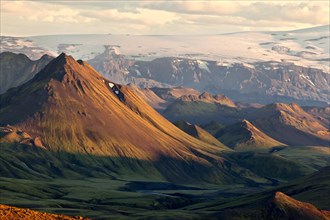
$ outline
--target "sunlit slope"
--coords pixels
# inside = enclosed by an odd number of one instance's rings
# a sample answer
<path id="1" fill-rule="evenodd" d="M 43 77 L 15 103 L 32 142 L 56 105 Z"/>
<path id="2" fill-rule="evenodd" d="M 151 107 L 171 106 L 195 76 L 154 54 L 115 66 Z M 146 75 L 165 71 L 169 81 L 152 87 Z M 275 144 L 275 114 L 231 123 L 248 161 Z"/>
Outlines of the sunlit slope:
<path id="1" fill-rule="evenodd" d="M 85 154 L 110 157 L 114 160 L 126 161 L 127 160 L 157 162 L 156 169 L 168 179 L 175 179 L 179 176 L 190 178 L 191 174 L 200 179 L 216 181 L 226 181 L 231 179 L 229 172 L 222 172 L 225 168 L 219 165 L 224 163 L 224 159 L 219 156 L 220 152 L 229 148 L 210 145 L 192 137 L 174 126 L 148 105 L 128 87 L 115 84 L 105 79 L 89 65 L 82 61 L 75 61 L 72 57 L 61 54 L 41 71 L 29 82 L 1 96 L 1 125 L 9 124 L 27 133 L 32 137 L 40 136 L 45 148 L 51 151 L 84 155 Z M 198 174 L 201 169 L 205 171 L 202 175 Z"/>
<path id="2" fill-rule="evenodd" d="M 294 103 L 290 104 L 274 103 L 276 104 L 271 104 L 259 109 L 253 113 L 252 117 L 252 123 L 255 125 L 266 134 L 276 140 L 289 145 L 322 145 L 329 146 L 329 142 L 330 138 L 329 134 L 328 129 L 321 124 L 316 118 L 306 112 L 298 105 Z"/>
<path id="3" fill-rule="evenodd" d="M 248 150 L 267 149 L 278 146 L 284 146 L 285 144 L 279 142 L 270 137 L 261 131 L 251 123 L 244 119 L 242 121 L 226 127 L 226 128 L 220 130 L 216 135 L 217 138 L 228 146 L 236 150 Z"/>

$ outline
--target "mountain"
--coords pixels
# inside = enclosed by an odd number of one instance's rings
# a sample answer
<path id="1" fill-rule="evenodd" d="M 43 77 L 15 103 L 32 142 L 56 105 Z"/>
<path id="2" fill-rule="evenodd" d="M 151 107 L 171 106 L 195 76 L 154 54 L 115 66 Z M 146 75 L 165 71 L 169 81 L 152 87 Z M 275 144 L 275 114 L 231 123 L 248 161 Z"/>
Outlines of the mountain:
<path id="1" fill-rule="evenodd" d="M 299 66 L 286 62 L 282 63 L 278 62 L 257 62 L 253 64 L 243 64 L 237 63 L 228 65 L 222 64 L 212 61 L 202 61 L 204 66 L 198 65 L 199 61 L 186 59 L 168 58 L 160 58 L 150 61 L 137 61 L 132 68 L 136 68 L 140 74 L 139 78 L 146 78 L 171 85 L 189 87 L 202 91 L 206 91 L 216 93 L 223 93 L 235 101 L 265 103 L 276 102 L 298 102 L 305 105 L 326 105 L 327 99 L 329 92 L 327 88 L 329 81 L 327 78 L 327 73 L 321 70 Z"/>
<path id="2" fill-rule="evenodd" d="M 318 120 L 311 115 L 306 112 L 298 105 L 294 103 L 290 104 L 274 103 L 258 109 L 250 116 L 253 124 L 266 134 L 274 139 L 279 141 L 285 144 L 292 145 L 320 145 L 329 146 L 329 134 L 328 129 L 321 124 Z"/>
<path id="3" fill-rule="evenodd" d="M 328 40 L 329 32 L 329 27 L 316 27 L 307 31 L 248 32 L 214 35 L 184 36 L 139 36 L 129 35 L 125 36 L 117 35 L 70 35 L 38 36 L 26 38 L 7 37 L 1 37 L 1 45 L 2 51 L 8 51 L 25 53 L 32 57 L 40 56 L 40 52 L 55 53 L 65 52 L 78 59 L 88 60 L 100 73 L 118 83 L 133 83 L 143 88 L 180 86 L 193 88 L 201 92 L 221 93 L 236 101 L 269 104 L 275 102 L 281 102 L 285 103 L 296 102 L 301 105 L 316 106 L 327 106 L 329 93 L 329 44 Z M 206 46 L 204 42 L 213 42 L 212 47 Z"/>
<path id="4" fill-rule="evenodd" d="M 116 170 L 114 174 L 130 173 L 134 170 L 135 175 L 151 175 L 171 181 L 190 181 L 188 180 L 219 182 L 246 181 L 236 177 L 224 163 L 230 165 L 220 156 L 222 151 L 228 151 L 228 148 L 210 145 L 192 137 L 173 125 L 154 110 L 128 87 L 117 84 L 105 79 L 88 64 L 82 61 L 76 61 L 70 56 L 63 54 L 52 61 L 31 80 L 19 87 L 12 89 L 1 96 L 1 125 L 9 124 L 19 130 L 27 133 L 33 138 L 39 136 L 44 147 L 51 152 L 73 154 L 78 161 L 83 160 L 87 154 L 97 161 L 96 157 L 103 157 L 110 158 L 106 161 L 108 170 Z"/>
<path id="5" fill-rule="evenodd" d="M 39 60 L 31 61 L 26 55 L 22 54 L 17 54 L 9 52 L 0 53 L 0 64 L 1 68 L 0 77 L 0 93 L 4 93 L 9 89 L 20 85 L 24 83 L 33 78 L 33 76 L 37 73 L 49 63 L 53 58 L 47 55 L 42 56 Z"/>
<path id="6" fill-rule="evenodd" d="M 116 50 L 120 49 L 118 47 L 105 45 L 104 48 L 104 52 L 100 54 L 95 56 L 94 58 L 89 60 L 88 63 L 91 65 L 100 72 L 103 76 L 116 82 L 124 82 L 126 81 L 126 77 L 128 73 L 128 68 L 132 65 L 133 61 L 127 60 L 124 56 L 117 53 L 116 54 Z"/>
<path id="7" fill-rule="evenodd" d="M 225 146 L 224 144 L 219 141 L 213 136 L 209 133 L 200 127 L 196 125 L 194 125 L 184 121 L 180 121 L 173 123 L 182 130 L 192 136 L 206 143 L 213 145 L 222 147 Z"/>
<path id="8" fill-rule="evenodd" d="M 245 119 L 240 122 L 230 125 L 219 131 L 215 136 L 219 140 L 224 143 L 228 146 L 236 150 L 248 150 L 267 149 L 278 146 L 285 146 L 285 144 L 279 142 L 270 137 L 261 131 L 251 123 Z"/>
<path id="9" fill-rule="evenodd" d="M 4 205 L 0 205 L 0 219 L 14 220 L 16 219 L 35 220 L 35 219 L 42 220 L 56 220 L 60 219 L 65 220 L 87 220 L 90 218 L 85 218 L 78 216 L 72 217 L 74 216 L 68 216 L 56 214 L 51 214 L 42 212 L 34 211 L 29 209 L 23 208 L 19 208 L 11 206 Z"/>

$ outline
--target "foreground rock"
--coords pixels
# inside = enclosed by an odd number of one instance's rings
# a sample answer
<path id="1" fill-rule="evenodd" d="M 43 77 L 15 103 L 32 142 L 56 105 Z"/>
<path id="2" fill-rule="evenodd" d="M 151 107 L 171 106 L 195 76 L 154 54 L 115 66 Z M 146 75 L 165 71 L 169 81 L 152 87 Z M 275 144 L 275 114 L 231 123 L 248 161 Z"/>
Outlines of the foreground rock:
<path id="1" fill-rule="evenodd" d="M 37 211 L 29 210 L 31 209 L 20 208 L 4 205 L 0 205 L 0 220 L 15 220 L 19 219 L 32 220 L 72 220 L 76 219 L 83 220 L 88 220 L 88 218 L 77 216 L 71 217 L 73 216 L 68 216 L 56 214 L 51 214 Z"/>

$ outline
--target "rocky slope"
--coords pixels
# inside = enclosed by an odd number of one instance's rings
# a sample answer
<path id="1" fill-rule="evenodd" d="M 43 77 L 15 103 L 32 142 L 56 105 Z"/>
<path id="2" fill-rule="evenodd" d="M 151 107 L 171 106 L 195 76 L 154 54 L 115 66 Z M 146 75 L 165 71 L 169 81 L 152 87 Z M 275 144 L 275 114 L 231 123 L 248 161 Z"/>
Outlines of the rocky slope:
<path id="1" fill-rule="evenodd" d="M 32 220 L 79 220 L 87 220 L 90 218 L 85 218 L 76 216 L 74 217 L 56 214 L 52 214 L 48 213 L 40 212 L 24 208 L 19 208 L 11 206 L 5 205 L 0 205 L 0 219 L 3 220 L 15 220 L 19 219 Z"/>
<path id="2" fill-rule="evenodd" d="M 300 104 L 309 105 L 324 105 L 328 100 L 329 91 L 327 88 L 330 83 L 326 73 L 321 70 L 297 66 L 291 63 L 267 62 L 255 63 L 251 65 L 236 64 L 230 65 L 222 65 L 215 62 L 205 61 L 203 66 L 199 65 L 197 60 L 193 60 L 170 58 L 160 58 L 152 61 L 140 61 L 135 63 L 133 67 L 139 71 L 140 75 L 136 76 L 131 70 L 130 74 L 135 77 L 152 79 L 159 82 L 171 85 L 189 87 L 202 91 L 206 91 L 214 93 L 222 93 L 237 101 L 262 103 L 281 102 L 289 102 L 296 101 Z"/>

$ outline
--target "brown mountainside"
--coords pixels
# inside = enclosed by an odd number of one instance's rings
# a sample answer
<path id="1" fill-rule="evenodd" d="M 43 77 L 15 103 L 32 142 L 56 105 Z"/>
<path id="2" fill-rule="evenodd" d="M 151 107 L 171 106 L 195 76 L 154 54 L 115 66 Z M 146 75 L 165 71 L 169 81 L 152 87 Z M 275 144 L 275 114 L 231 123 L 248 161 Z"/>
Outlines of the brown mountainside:
<path id="1" fill-rule="evenodd" d="M 252 115 L 252 123 L 254 124 L 261 130 L 274 139 L 286 144 L 291 145 L 329 145 L 330 136 L 327 128 L 322 125 L 316 118 L 306 112 L 298 105 L 294 103 L 290 104 L 276 103 L 275 104 L 271 104 L 256 110 Z"/>
<path id="2" fill-rule="evenodd" d="M 173 179 L 177 177 L 184 178 L 190 178 L 189 173 L 184 167 L 176 167 L 180 164 L 189 165 L 189 169 L 205 169 L 207 172 L 197 176 L 198 172 L 192 171 L 196 177 L 210 179 L 207 175 L 212 173 L 212 179 L 216 181 L 226 181 L 226 175 L 221 171 L 225 167 L 214 164 L 222 164 L 225 160 L 218 155 L 223 150 L 228 150 L 228 147 L 218 147 L 210 145 L 190 136 L 175 126 L 160 115 L 130 89 L 125 86 L 119 85 L 105 79 L 88 64 L 82 61 L 76 61 L 70 56 L 62 54 L 50 63 L 29 82 L 6 93 L 1 96 L 1 125 L 9 124 L 33 136 L 40 136 L 45 147 L 52 151 L 60 151 L 79 154 L 87 154 L 110 157 L 116 160 L 137 160 L 154 162 L 158 160 L 157 171 L 166 172 L 167 177 Z M 194 167 L 188 164 L 197 164 Z"/>
<path id="3" fill-rule="evenodd" d="M 285 144 L 279 142 L 270 137 L 261 131 L 251 123 L 245 119 L 240 122 L 228 126 L 221 130 L 215 135 L 217 138 L 228 146 L 236 150 L 245 150 L 260 149 L 264 149 L 271 148 L 277 146 L 284 146 Z"/>

